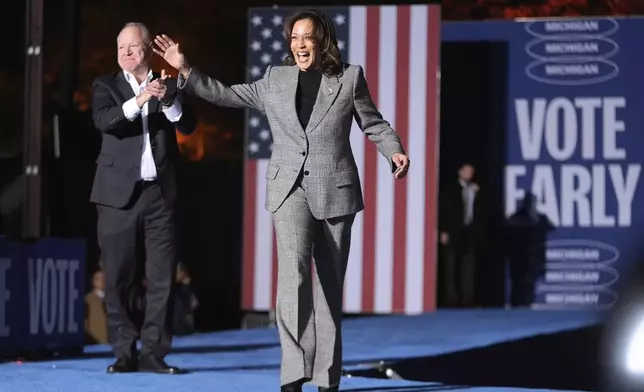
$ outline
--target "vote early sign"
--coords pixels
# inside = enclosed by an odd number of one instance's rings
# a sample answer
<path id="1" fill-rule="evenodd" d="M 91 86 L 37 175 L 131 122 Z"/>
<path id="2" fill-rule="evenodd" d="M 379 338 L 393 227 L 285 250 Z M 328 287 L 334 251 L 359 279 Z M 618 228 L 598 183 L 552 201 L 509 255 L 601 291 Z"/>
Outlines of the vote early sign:
<path id="1" fill-rule="evenodd" d="M 24 243 L 20 244 L 0 238 L 0 356 L 5 358 L 21 355 L 26 352 L 42 350 L 51 351 L 64 351 L 82 347 L 84 339 L 84 312 L 85 244 L 83 240 L 45 238 L 33 243 Z"/>
<path id="2" fill-rule="evenodd" d="M 516 184 L 530 174 L 532 178 L 531 184 L 521 184 L 541 196 L 542 210 L 556 227 L 631 227 L 633 200 L 641 172 L 641 163 L 628 161 L 627 148 L 621 139 L 626 127 L 623 115 L 626 105 L 626 97 L 565 97 L 516 99 L 515 106 L 518 127 L 519 151 L 524 162 L 507 166 L 507 209 L 512 212 L 517 208 L 516 203 L 523 197 L 524 189 Z"/>
<path id="3" fill-rule="evenodd" d="M 609 309 L 618 299 L 616 288 L 622 275 L 628 271 L 628 266 L 639 261 L 638 250 L 644 223 L 644 205 L 641 192 L 644 136 L 642 132 L 644 101 L 641 71 L 644 61 L 640 45 L 644 30 L 642 19 L 580 18 L 531 20 L 514 24 L 510 79 L 507 163 L 505 177 L 505 204 L 507 216 L 515 212 L 528 191 L 536 196 L 539 210 L 555 227 L 546 245 L 546 271 L 537 284 L 534 307 L 550 309 Z"/>

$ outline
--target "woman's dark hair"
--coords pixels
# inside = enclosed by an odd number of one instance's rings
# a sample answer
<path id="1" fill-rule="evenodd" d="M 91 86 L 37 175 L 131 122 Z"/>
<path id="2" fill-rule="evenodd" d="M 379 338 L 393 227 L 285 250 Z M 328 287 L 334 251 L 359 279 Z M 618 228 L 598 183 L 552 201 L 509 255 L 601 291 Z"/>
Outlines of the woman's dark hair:
<path id="1" fill-rule="evenodd" d="M 335 29 L 331 21 L 326 14 L 317 10 L 306 10 L 298 13 L 290 17 L 286 22 L 284 26 L 284 31 L 288 49 L 290 48 L 291 37 L 293 28 L 296 22 L 306 19 L 311 20 L 313 25 L 313 38 L 321 57 L 319 64 L 319 68 L 326 76 L 338 76 L 342 74 L 343 70 L 343 63 L 338 46 Z M 289 49 L 285 62 L 286 65 L 295 65 L 296 63 L 293 54 Z"/>

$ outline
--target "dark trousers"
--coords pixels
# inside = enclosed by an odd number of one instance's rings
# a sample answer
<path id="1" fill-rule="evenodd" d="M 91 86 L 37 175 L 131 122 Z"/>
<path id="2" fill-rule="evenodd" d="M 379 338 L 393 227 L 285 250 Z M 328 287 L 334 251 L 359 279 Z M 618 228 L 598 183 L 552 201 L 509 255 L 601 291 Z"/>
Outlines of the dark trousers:
<path id="1" fill-rule="evenodd" d="M 475 298 L 475 259 L 473 250 L 464 250 L 448 248 L 446 253 L 444 271 L 445 284 L 446 296 L 445 294 L 446 305 L 452 307 L 471 307 L 475 305 L 474 296 Z"/>
<path id="2" fill-rule="evenodd" d="M 161 359 L 169 352 L 172 338 L 171 328 L 172 320 L 172 292 L 176 266 L 174 225 L 172 208 L 166 205 L 159 185 L 153 182 L 149 184 L 141 183 L 129 207 L 122 209 L 118 209 L 102 205 L 98 206 L 98 239 L 105 278 L 105 300 L 110 340 L 115 355 L 120 358 L 127 358 L 135 355 L 136 342 L 140 337 L 142 344 L 141 356 L 152 355 Z M 136 310 L 132 301 L 141 284 L 137 270 L 140 266 L 142 252 L 145 256 L 144 269 L 147 282 L 144 317 L 140 329 L 136 319 Z"/>
<path id="3" fill-rule="evenodd" d="M 446 245 L 444 255 L 443 264 L 443 281 L 445 305 L 449 307 L 470 307 L 475 306 L 476 280 L 476 250 L 472 234 L 467 230 L 455 238 L 450 238 L 450 242 Z"/>
<path id="4" fill-rule="evenodd" d="M 530 306 L 534 302 L 536 283 L 542 272 L 542 268 L 537 264 L 531 262 L 528 255 L 522 258 L 514 258 L 510 260 L 510 271 L 511 289 L 510 302 L 513 307 L 523 307 Z"/>

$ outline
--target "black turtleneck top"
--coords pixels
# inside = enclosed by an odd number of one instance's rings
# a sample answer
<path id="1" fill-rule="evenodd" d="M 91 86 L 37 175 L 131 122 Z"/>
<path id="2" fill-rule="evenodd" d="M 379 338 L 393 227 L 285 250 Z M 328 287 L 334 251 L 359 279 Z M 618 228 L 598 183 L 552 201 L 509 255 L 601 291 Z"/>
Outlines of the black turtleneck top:
<path id="1" fill-rule="evenodd" d="M 299 120 L 305 130 L 308 123 L 314 106 L 316 101 L 322 77 L 322 73 L 319 71 L 301 71 L 300 69 L 298 77 L 298 84 L 296 96 L 296 108 Z"/>

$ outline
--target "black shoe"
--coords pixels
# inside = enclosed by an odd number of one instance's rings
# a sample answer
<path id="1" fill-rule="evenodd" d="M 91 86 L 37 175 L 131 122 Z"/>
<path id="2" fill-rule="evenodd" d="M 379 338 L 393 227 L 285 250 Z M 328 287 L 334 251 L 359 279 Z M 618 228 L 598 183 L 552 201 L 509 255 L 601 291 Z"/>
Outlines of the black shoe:
<path id="1" fill-rule="evenodd" d="M 318 392 L 338 392 L 339 390 L 339 386 L 336 386 L 327 388 L 322 387 L 318 387 Z"/>
<path id="2" fill-rule="evenodd" d="M 139 371 L 144 372 L 149 372 L 163 374 L 178 374 L 182 373 L 180 369 L 176 367 L 170 366 L 163 360 L 150 355 L 142 356 L 139 361 Z"/>
<path id="3" fill-rule="evenodd" d="M 302 387 L 304 383 L 304 381 L 303 380 L 299 380 L 285 385 L 282 385 L 280 391 L 283 392 L 302 392 Z"/>
<path id="4" fill-rule="evenodd" d="M 137 371 L 137 365 L 136 361 L 130 358 L 118 358 L 113 364 L 107 367 L 107 373 L 129 373 Z"/>

